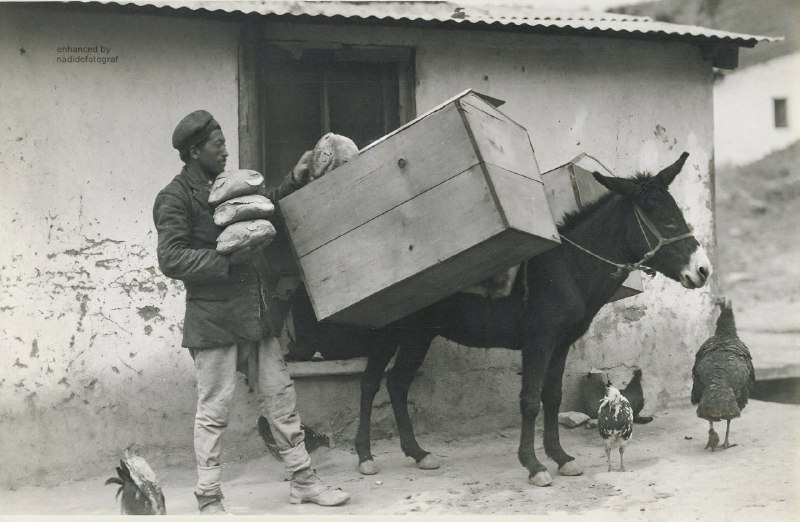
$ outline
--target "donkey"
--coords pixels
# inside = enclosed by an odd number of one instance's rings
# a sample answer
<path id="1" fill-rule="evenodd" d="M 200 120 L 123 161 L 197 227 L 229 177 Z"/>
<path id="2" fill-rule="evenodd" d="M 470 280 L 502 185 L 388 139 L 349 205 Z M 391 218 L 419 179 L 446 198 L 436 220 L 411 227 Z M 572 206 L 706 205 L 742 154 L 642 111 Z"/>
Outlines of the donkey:
<path id="1" fill-rule="evenodd" d="M 293 313 L 299 341 L 317 345 L 324 355 L 368 355 L 367 366 L 361 378 L 360 419 L 355 443 L 361 474 L 377 473 L 370 447 L 370 421 L 373 402 L 390 359 L 396 354 L 395 362 L 386 379 L 402 450 L 423 469 L 439 468 L 437 460 L 416 441 L 407 405 L 408 390 L 433 341 L 439 335 L 468 347 L 500 347 L 522 351 L 522 385 L 520 394 L 521 430 L 518 459 L 528 469 L 530 484 L 547 487 L 553 481 L 546 467 L 538 459 L 534 450 L 534 425 L 542 404 L 544 412 L 544 447 L 546 455 L 555 460 L 561 475 L 580 475 L 583 471 L 561 446 L 557 419 L 562 395 L 562 379 L 569 347 L 584 334 L 601 307 L 607 303 L 631 270 L 656 271 L 692 290 L 704 286 L 712 271 L 708 257 L 692 233 L 668 188 L 689 156 L 685 151 L 676 162 L 655 175 L 641 173 L 632 178 L 607 177 L 595 172 L 593 177 L 611 191 L 581 211 L 569 214 L 558 228 L 563 243 L 523 263 L 508 297 L 492 300 L 472 294 L 455 294 L 383 328 L 373 330 L 316 323 L 306 297 L 295 302 Z"/>

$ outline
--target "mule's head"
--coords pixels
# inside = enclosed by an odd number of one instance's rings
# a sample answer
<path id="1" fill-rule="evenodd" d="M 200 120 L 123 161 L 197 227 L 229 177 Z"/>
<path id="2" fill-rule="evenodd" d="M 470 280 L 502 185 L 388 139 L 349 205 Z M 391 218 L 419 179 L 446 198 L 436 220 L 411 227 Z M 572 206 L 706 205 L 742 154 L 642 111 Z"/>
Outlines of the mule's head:
<path id="1" fill-rule="evenodd" d="M 606 177 L 595 171 L 594 178 L 613 192 L 622 196 L 631 203 L 635 216 L 629 229 L 627 241 L 633 257 L 644 259 L 650 251 L 657 250 L 644 264 L 672 279 L 680 282 L 685 287 L 691 289 L 703 287 L 711 274 L 711 265 L 706 253 L 691 233 L 691 229 L 674 199 L 668 190 L 669 185 L 680 172 L 689 154 L 684 152 L 675 163 L 665 168 L 656 175 L 640 174 L 633 178 Z M 683 239 L 673 240 L 684 235 Z"/>

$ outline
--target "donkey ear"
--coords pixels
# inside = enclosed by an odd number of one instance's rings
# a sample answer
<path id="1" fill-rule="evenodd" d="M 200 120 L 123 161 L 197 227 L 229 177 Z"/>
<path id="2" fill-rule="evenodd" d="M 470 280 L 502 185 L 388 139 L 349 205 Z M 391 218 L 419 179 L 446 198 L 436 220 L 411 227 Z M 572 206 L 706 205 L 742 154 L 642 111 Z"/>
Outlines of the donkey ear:
<path id="1" fill-rule="evenodd" d="M 622 178 L 607 176 L 605 176 L 596 171 L 593 174 L 594 178 L 601 184 L 612 192 L 625 196 L 629 196 L 633 195 L 635 187 L 634 183 L 629 180 Z"/>
<path id="2" fill-rule="evenodd" d="M 683 152 L 677 161 L 671 165 L 665 168 L 654 177 L 665 187 L 669 186 L 680 171 L 681 171 L 684 164 L 689 155 L 689 152 Z"/>

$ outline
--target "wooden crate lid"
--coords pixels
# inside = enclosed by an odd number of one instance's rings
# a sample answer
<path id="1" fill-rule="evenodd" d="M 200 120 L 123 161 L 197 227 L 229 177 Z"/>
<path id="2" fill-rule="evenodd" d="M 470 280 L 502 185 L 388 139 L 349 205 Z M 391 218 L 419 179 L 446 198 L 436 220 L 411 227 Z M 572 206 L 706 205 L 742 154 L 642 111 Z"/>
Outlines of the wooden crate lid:
<path id="1" fill-rule="evenodd" d="M 360 150 L 359 154 L 367 150 L 384 141 L 414 124 L 432 114 L 444 108 L 455 101 L 471 94 L 477 96 L 491 105 L 496 108 L 506 103 L 505 101 L 480 93 L 471 89 L 467 89 L 444 102 L 436 106 L 409 122 L 369 144 Z"/>

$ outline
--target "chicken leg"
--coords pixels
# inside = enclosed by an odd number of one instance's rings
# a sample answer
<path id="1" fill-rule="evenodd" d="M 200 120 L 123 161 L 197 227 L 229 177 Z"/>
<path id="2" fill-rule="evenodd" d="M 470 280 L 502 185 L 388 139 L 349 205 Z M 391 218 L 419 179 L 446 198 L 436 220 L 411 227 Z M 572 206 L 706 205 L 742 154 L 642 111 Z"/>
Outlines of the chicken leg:
<path id="1" fill-rule="evenodd" d="M 713 453 L 719 444 L 719 436 L 715 430 L 714 431 L 713 422 L 710 422 L 710 428 L 708 432 L 709 435 L 707 444 L 704 449 L 712 448 L 711 449 Z"/>
<path id="2" fill-rule="evenodd" d="M 730 444 L 729 441 L 729 435 L 731 419 L 727 419 L 727 422 L 726 433 L 723 446 L 725 449 L 736 446 L 738 444 Z"/>

